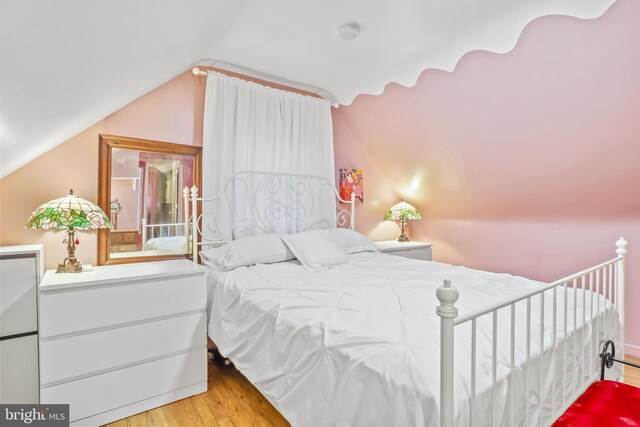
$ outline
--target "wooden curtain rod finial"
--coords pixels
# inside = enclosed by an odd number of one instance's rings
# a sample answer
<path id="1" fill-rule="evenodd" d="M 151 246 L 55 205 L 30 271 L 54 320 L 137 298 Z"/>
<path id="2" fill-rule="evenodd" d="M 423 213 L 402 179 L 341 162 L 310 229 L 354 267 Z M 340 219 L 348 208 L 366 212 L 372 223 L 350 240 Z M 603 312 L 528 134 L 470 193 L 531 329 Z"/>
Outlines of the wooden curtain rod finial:
<path id="1" fill-rule="evenodd" d="M 196 76 L 207 76 L 207 72 L 202 70 L 201 71 L 199 67 L 193 67 L 192 69 L 192 73 Z"/>

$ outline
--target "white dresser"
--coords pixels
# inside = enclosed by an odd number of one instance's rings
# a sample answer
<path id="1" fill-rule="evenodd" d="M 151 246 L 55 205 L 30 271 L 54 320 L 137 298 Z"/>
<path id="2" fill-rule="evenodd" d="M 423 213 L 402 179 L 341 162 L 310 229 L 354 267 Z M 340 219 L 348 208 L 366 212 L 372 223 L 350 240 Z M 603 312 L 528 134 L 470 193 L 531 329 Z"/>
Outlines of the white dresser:
<path id="1" fill-rule="evenodd" d="M 206 269 L 187 260 L 166 261 L 95 267 L 93 271 L 74 274 L 56 274 L 53 270 L 46 273 L 40 286 L 40 397 L 42 403 L 69 403 L 71 425 L 100 425 L 160 406 L 207 390 L 206 317 Z"/>
<path id="2" fill-rule="evenodd" d="M 43 245 L 22 245 L 0 247 L 0 403 L 7 404 L 17 403 L 26 404 L 39 402 L 38 371 L 38 331 L 37 308 L 37 286 L 41 279 L 43 270 Z"/>
<path id="3" fill-rule="evenodd" d="M 431 261 L 432 259 L 432 244 L 430 243 L 412 241 L 406 242 L 399 242 L 396 240 L 390 240 L 386 241 L 379 241 L 375 242 L 376 245 L 381 252 L 408 258 Z"/>

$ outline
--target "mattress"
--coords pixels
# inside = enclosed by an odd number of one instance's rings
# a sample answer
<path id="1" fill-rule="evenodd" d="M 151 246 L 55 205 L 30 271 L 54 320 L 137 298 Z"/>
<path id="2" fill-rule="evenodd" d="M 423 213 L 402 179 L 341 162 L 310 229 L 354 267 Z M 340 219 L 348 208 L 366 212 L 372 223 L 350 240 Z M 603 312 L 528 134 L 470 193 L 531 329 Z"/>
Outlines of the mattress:
<path id="1" fill-rule="evenodd" d="M 543 283 L 511 275 L 486 272 L 434 262 L 413 260 L 386 254 L 368 252 L 350 255 L 348 264 L 317 272 L 307 271 L 296 261 L 239 268 L 225 273 L 209 271 L 209 335 L 219 349 L 275 406 L 293 426 L 439 426 L 439 377 L 440 319 L 436 314 L 436 289 L 448 278 L 461 293 L 456 307 L 463 314 L 541 287 Z M 552 337 L 552 292 L 545 293 L 545 339 L 542 353 L 539 345 L 540 321 L 540 297 L 531 299 L 531 361 L 526 364 L 526 302 L 516 305 L 516 340 L 514 386 L 514 423 L 523 425 L 536 422 L 537 410 L 526 411 L 524 396 L 528 369 L 530 390 L 538 390 L 541 371 L 543 380 L 543 417 L 551 422 L 552 413 L 558 411 L 563 390 L 558 381 L 563 367 L 567 377 L 576 379 L 563 391 L 568 404 L 592 379 L 596 364 L 597 344 L 602 337 L 611 337 L 616 327 L 606 331 L 602 319 L 611 309 L 603 299 L 587 291 L 567 289 L 568 335 L 563 336 L 562 316 L 557 316 L 559 347 L 554 347 Z M 490 425 L 492 316 L 478 318 L 476 406 L 475 426 Z M 455 327 L 455 419 L 457 425 L 469 425 L 471 329 L 468 323 Z M 497 380 L 495 409 L 496 425 L 510 425 L 508 389 L 510 382 L 510 309 L 499 310 Z M 583 301 L 587 301 L 584 315 L 601 318 L 599 332 L 583 321 Z M 558 314 L 564 303 L 565 292 L 557 290 Z M 588 367 L 580 364 L 581 354 L 593 354 Z M 529 397 L 532 408 L 538 406 L 538 392 Z M 558 403 L 551 409 L 552 382 Z M 564 365 L 562 354 L 567 350 Z M 575 309 L 577 322 L 573 324 Z"/>
<path id="2" fill-rule="evenodd" d="M 143 251 L 160 251 L 168 253 L 181 253 L 179 254 L 187 253 L 188 249 L 187 246 L 187 242 L 185 236 L 172 236 L 170 237 L 162 237 L 152 238 L 145 242 L 143 247 Z"/>

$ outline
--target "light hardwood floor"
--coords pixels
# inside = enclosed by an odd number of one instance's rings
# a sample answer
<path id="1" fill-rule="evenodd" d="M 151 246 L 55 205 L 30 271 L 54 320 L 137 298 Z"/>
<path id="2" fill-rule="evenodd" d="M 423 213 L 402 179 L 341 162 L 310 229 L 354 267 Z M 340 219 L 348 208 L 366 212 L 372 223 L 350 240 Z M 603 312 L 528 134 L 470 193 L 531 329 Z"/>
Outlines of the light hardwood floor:
<path id="1" fill-rule="evenodd" d="M 109 424 L 108 427 L 177 426 L 230 426 L 234 427 L 255 426 L 289 426 L 287 422 L 270 404 L 235 368 L 218 363 L 209 364 L 209 388 L 207 392 Z M 640 370 L 625 366 L 625 382 L 640 387 Z M 628 361 L 640 364 L 640 357 L 625 356 Z"/>
<path id="2" fill-rule="evenodd" d="M 158 427 L 190 426 L 223 427 L 266 426 L 290 426 L 287 422 L 250 382 L 232 366 L 226 366 L 221 362 L 208 364 L 208 392 L 194 396 L 109 424 L 108 427 L 145 427 L 149 426 Z"/>
<path id="3" fill-rule="evenodd" d="M 640 387 L 640 369 L 636 369 L 632 367 L 625 366 L 624 374 L 626 383 Z M 640 364 L 640 357 L 636 357 L 628 355 L 625 355 L 625 359 L 630 362 L 637 364 Z"/>

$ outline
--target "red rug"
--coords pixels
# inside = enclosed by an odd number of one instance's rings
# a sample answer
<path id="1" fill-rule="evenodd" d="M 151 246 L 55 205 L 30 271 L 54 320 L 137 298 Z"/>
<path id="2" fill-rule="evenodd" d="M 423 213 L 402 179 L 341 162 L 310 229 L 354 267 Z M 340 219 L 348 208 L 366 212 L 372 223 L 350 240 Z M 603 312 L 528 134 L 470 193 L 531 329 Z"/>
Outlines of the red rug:
<path id="1" fill-rule="evenodd" d="M 577 427 L 604 426 L 609 427 L 624 426 L 640 427 L 640 388 L 614 381 L 604 380 L 592 384 L 567 410 L 552 426 L 559 427 Z"/>

